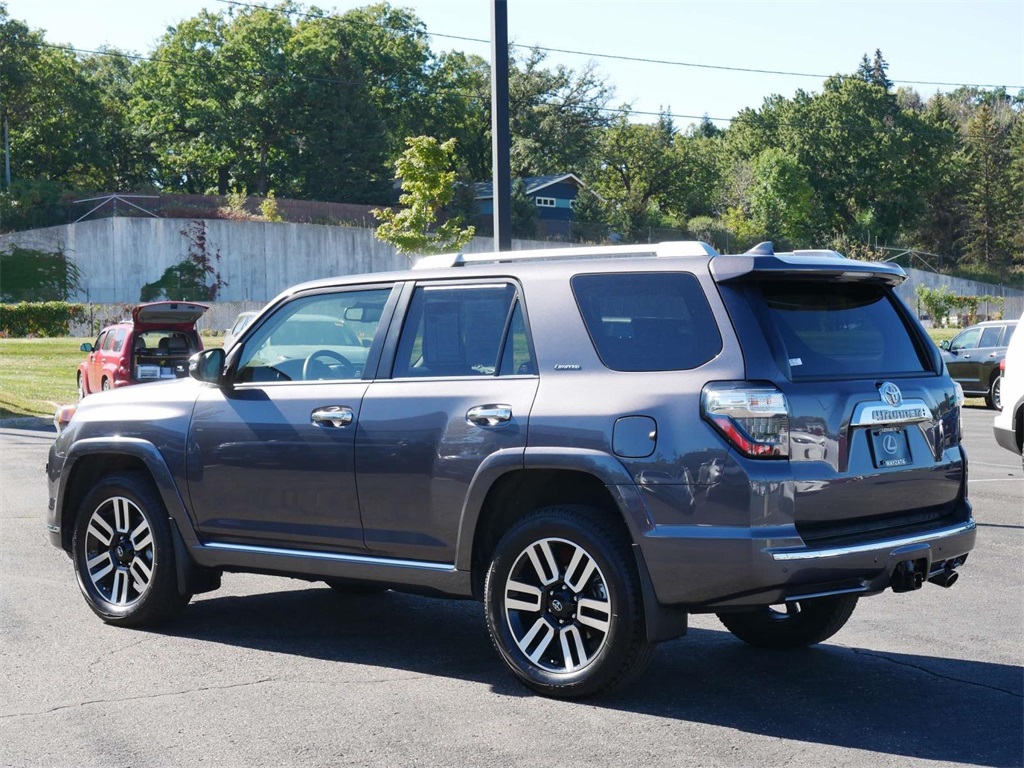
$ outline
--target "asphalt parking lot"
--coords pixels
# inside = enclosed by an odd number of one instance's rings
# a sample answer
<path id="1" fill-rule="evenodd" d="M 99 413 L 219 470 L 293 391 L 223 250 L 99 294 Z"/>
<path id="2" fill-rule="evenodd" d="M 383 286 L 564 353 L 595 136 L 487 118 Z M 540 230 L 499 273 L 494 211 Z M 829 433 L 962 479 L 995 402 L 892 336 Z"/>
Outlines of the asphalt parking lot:
<path id="1" fill-rule="evenodd" d="M 1024 480 L 1019 459 L 995 445 L 991 431 L 992 411 L 970 407 L 964 417 L 979 542 L 955 587 L 864 599 L 847 626 L 827 644 L 799 652 L 759 652 L 732 638 L 713 617 L 695 617 L 688 637 L 661 645 L 641 682 L 610 699 L 572 703 L 532 696 L 512 679 L 489 644 L 480 605 L 395 594 L 340 596 L 322 585 L 264 576 L 227 574 L 221 591 L 197 597 L 179 620 L 155 633 L 111 628 L 94 617 L 80 596 L 70 561 L 46 540 L 43 518 L 46 496 L 43 468 L 52 433 L 0 427 L 0 764 L 14 766 L 319 765 L 446 766 L 795 766 L 1024 765 Z"/>

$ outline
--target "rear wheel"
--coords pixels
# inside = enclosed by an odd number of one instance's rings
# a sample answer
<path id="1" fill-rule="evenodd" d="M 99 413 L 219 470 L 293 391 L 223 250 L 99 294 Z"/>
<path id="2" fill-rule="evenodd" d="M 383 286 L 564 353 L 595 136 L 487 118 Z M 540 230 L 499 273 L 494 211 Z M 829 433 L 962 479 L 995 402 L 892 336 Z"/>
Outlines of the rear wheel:
<path id="1" fill-rule="evenodd" d="M 1002 376 L 997 372 L 994 376 L 990 384 L 989 392 L 985 396 L 986 405 L 990 408 L 997 410 L 1001 410 L 1001 384 Z"/>
<path id="2" fill-rule="evenodd" d="M 579 697 L 605 692 L 638 678 L 648 662 L 653 647 L 646 639 L 638 573 L 626 533 L 595 509 L 565 505 L 538 510 L 515 524 L 498 542 L 485 582 L 485 613 L 491 639 L 507 665 L 524 684 L 542 694 L 560 697 Z"/>
<path id="3" fill-rule="evenodd" d="M 105 477 L 96 484 L 81 504 L 75 523 L 72 544 L 73 560 L 80 587 L 90 608 L 107 623 L 126 626 L 153 626 L 175 615 L 187 605 L 192 595 L 180 595 L 177 586 L 175 556 L 167 513 L 162 501 L 149 479 L 140 473 L 128 472 Z"/>
<path id="4" fill-rule="evenodd" d="M 788 602 L 779 606 L 765 606 L 749 611 L 718 614 L 718 618 L 731 633 L 748 644 L 765 648 L 781 649 L 802 647 L 822 642 L 835 634 L 845 625 L 857 604 L 857 597 L 852 595 L 841 595 L 807 600 Z"/>

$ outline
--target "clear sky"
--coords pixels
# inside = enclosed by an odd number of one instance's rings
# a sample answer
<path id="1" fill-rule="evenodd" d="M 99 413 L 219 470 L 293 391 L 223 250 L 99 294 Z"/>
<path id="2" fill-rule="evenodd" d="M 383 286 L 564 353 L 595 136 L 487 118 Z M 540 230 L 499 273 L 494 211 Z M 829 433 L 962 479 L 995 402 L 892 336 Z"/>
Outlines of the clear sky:
<path id="1" fill-rule="evenodd" d="M 613 106 L 628 102 L 637 111 L 671 110 L 681 127 L 693 121 L 688 116 L 733 117 L 743 107 L 759 108 L 764 98 L 774 93 L 790 96 L 798 89 L 820 91 L 823 75 L 854 72 L 863 54 L 882 49 L 891 81 L 914 88 L 924 97 L 956 86 L 931 83 L 1004 85 L 1014 94 L 1024 87 L 1024 0 L 784 0 L 508 0 L 510 38 L 519 44 L 584 52 L 589 55 L 550 53 L 548 62 L 578 68 L 593 60 L 617 92 Z M 9 15 L 46 32 L 47 41 L 92 50 L 104 43 L 141 54 L 150 53 L 165 28 L 206 8 L 217 13 L 231 7 L 223 0 L 0 0 L 6 3 Z M 391 5 L 411 8 L 426 24 L 434 51 L 458 49 L 490 58 L 490 44 L 445 36 L 489 39 L 491 0 L 398 0 Z M 704 65 L 812 74 L 815 78 L 601 58 L 596 54 Z M 343 12 L 369 3 L 350 0 L 319 0 L 318 7 Z"/>

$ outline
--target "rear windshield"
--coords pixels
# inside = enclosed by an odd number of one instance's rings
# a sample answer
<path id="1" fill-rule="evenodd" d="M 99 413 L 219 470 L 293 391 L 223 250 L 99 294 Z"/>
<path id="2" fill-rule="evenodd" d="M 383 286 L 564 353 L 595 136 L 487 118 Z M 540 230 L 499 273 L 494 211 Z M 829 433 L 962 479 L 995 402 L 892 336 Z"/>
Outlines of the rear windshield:
<path id="1" fill-rule="evenodd" d="M 852 377 L 880 374 L 919 373 L 928 369 L 928 364 L 893 303 L 894 299 L 884 287 L 876 285 L 802 282 L 762 283 L 759 290 L 770 331 L 782 346 L 793 378 Z"/>
<path id="2" fill-rule="evenodd" d="M 713 359 L 722 350 L 722 341 L 714 317 L 698 281 L 693 275 L 682 273 L 620 273 L 610 274 L 578 275 L 572 279 L 572 288 L 590 336 L 603 363 L 609 368 L 620 371 L 660 371 L 693 369 Z"/>

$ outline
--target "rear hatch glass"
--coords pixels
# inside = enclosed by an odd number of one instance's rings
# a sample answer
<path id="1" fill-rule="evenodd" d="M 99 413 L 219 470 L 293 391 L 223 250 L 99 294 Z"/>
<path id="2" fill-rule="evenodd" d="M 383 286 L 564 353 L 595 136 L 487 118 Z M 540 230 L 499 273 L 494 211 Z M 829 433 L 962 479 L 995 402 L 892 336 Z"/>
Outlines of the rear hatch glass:
<path id="1" fill-rule="evenodd" d="M 807 379 L 869 377 L 876 375 L 920 374 L 931 369 L 929 358 L 911 332 L 894 303 L 897 299 L 884 286 L 872 284 L 821 283 L 801 281 L 762 282 L 760 292 L 765 319 L 783 353 L 785 366 L 793 380 Z"/>

